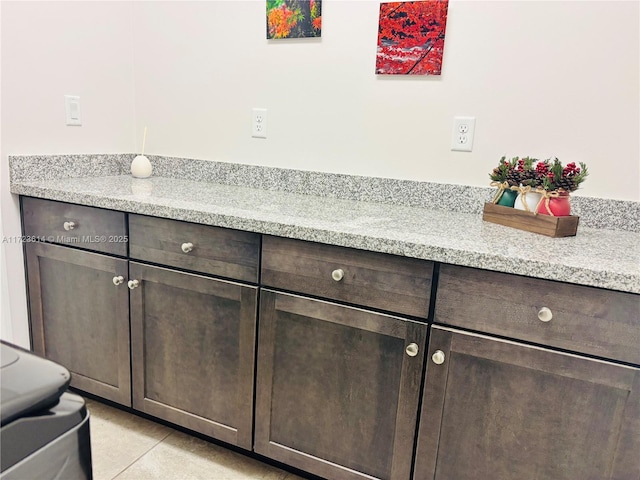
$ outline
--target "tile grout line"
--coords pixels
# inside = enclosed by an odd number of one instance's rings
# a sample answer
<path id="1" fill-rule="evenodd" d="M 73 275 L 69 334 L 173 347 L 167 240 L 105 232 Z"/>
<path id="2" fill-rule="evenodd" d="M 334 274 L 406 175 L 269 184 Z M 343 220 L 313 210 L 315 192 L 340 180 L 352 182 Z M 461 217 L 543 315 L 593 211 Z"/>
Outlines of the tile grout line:
<path id="1" fill-rule="evenodd" d="M 136 458 L 121 470 L 114 476 L 109 480 L 115 480 L 122 474 L 149 453 L 154 449 L 161 443 L 165 441 L 167 438 L 175 433 L 175 431 L 171 429 L 165 436 L 160 439 L 143 453 Z"/>
<path id="2" fill-rule="evenodd" d="M 179 431 L 167 426 L 167 431 L 155 439 L 152 444 L 147 447 L 144 451 L 128 462 L 123 466 L 119 466 L 113 474 L 98 477 L 103 480 L 116 480 L 121 478 L 131 467 L 135 466 L 161 444 L 168 440 L 171 436 L 180 435 L 184 433 L 189 437 L 192 435 Z M 291 480 L 300 478 L 293 473 L 271 465 L 271 467 L 280 471 L 278 475 L 273 477 L 276 480 Z M 104 414 L 113 408 L 97 401 L 95 405 L 100 405 L 105 406 L 106 410 L 94 415 L 94 419 L 99 418 L 108 423 L 110 423 L 108 419 L 109 415 Z M 239 452 L 234 452 L 247 460 L 255 460 L 259 463 L 264 463 L 254 458 L 246 457 Z M 128 412 L 117 410 L 128 416 L 137 417 Z M 87 401 L 87 406 L 90 411 L 92 406 L 90 401 Z M 131 430 L 135 430 L 136 426 L 126 429 Z M 245 477 L 248 478 L 256 478 L 256 480 L 263 477 Z M 219 453 L 213 456 L 219 458 Z M 223 446 L 217 445 L 225 450 Z M 184 450 L 180 447 L 177 448 Z"/>

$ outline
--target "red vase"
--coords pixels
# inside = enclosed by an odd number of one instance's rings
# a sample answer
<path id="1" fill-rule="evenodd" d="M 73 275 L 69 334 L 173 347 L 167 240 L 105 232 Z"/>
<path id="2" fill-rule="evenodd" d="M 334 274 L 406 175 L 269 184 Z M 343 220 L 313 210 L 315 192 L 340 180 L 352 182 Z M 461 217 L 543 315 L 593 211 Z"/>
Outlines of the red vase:
<path id="1" fill-rule="evenodd" d="M 561 192 L 558 197 L 552 197 L 548 199 L 548 210 L 547 207 L 547 199 L 543 199 L 539 207 L 538 212 L 540 214 L 546 215 L 561 216 L 571 216 L 571 209 L 569 197 L 569 192 Z M 549 209 L 551 212 L 550 214 Z"/>

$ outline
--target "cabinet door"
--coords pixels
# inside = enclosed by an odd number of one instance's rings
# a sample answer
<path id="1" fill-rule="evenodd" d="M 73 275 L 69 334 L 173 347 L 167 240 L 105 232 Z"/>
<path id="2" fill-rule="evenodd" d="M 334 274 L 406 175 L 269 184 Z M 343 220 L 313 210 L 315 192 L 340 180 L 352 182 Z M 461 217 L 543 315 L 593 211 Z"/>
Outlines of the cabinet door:
<path id="1" fill-rule="evenodd" d="M 434 327 L 431 333 L 416 458 L 415 479 L 468 480 L 491 478 L 506 480 L 537 479 L 570 480 L 639 479 L 640 473 L 640 370 L 629 367 L 492 338 Z M 439 349 L 444 355 L 444 363 L 436 364 L 433 360 Z"/>
<path id="2" fill-rule="evenodd" d="M 99 254 L 82 251 L 66 247 L 41 243 L 26 244 L 26 254 L 28 273 L 30 316 L 34 351 L 66 367 L 72 373 L 71 386 L 124 405 L 131 406 L 129 336 L 129 294 L 125 283 L 114 285 L 114 277 L 127 278 L 127 261 Z"/>
<path id="3" fill-rule="evenodd" d="M 130 277 L 139 283 L 131 292 L 132 355 L 133 369 L 133 404 L 134 408 L 221 440 L 247 449 L 251 448 L 257 288 L 161 268 L 130 262 Z"/>
<path id="4" fill-rule="evenodd" d="M 263 290 L 261 296 L 258 361 L 255 451 L 266 456 L 326 478 L 335 479 L 409 479 L 412 461 L 427 325 L 395 317 L 310 299 Z"/>

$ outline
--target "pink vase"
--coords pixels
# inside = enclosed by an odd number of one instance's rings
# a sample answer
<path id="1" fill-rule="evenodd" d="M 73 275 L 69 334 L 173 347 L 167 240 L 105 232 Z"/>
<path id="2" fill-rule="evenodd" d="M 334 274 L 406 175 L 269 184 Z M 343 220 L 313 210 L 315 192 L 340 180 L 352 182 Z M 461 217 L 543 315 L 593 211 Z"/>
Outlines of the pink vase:
<path id="1" fill-rule="evenodd" d="M 543 215 L 564 216 L 570 216 L 571 214 L 570 198 L 568 192 L 561 192 L 559 196 L 550 198 L 548 203 L 549 207 L 547 210 L 547 200 L 543 199 L 538 209 L 538 213 Z M 549 209 L 551 212 L 550 214 Z"/>

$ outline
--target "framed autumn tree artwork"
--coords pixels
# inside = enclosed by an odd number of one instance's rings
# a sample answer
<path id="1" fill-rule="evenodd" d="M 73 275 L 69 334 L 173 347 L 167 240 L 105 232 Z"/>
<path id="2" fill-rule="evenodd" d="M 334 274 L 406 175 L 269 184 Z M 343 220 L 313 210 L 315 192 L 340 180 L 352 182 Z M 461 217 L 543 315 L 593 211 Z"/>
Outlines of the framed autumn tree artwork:
<path id="1" fill-rule="evenodd" d="M 321 0 L 267 0 L 266 4 L 267 22 L 267 39 L 317 37 L 321 37 Z"/>
<path id="2" fill-rule="evenodd" d="M 427 0 L 423 1 L 397 2 L 381 3 L 380 8 L 376 65 L 376 74 L 427 75 L 437 75 L 441 73 L 448 5 L 448 0 Z"/>

